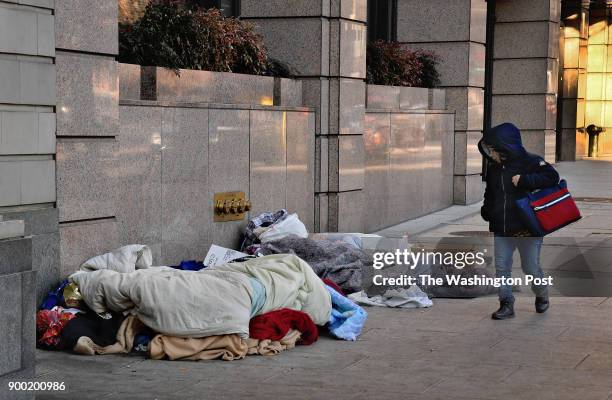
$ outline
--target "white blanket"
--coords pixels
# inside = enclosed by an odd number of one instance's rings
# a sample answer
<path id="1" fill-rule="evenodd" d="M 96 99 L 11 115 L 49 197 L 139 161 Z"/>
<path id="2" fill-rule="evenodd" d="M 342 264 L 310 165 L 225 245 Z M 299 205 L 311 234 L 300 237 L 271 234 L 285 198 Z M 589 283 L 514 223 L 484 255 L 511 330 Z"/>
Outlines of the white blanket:
<path id="1" fill-rule="evenodd" d="M 121 247 L 111 252 L 102 255 L 96 256 L 86 261 L 80 266 L 80 270 L 85 271 L 93 271 L 103 269 L 113 270 L 119 272 L 132 272 L 137 269 L 142 269 L 152 267 L 152 253 L 149 247 L 145 245 L 134 244 Z"/>
<path id="2" fill-rule="evenodd" d="M 303 260 L 293 255 L 273 255 L 194 272 L 162 267 L 140 269 L 124 264 L 120 269 L 134 271 L 121 273 L 108 268 L 87 272 L 79 271 L 69 278 L 77 284 L 87 305 L 97 313 L 111 310 L 119 312 L 129 310 L 145 324 L 159 333 L 184 337 L 201 337 L 235 333 L 247 338 L 252 298 L 251 278 L 259 279 L 266 289 L 266 301 L 260 313 L 264 313 L 284 307 L 306 312 L 318 326 L 328 323 L 331 311 L 331 300 L 323 283 Z"/>

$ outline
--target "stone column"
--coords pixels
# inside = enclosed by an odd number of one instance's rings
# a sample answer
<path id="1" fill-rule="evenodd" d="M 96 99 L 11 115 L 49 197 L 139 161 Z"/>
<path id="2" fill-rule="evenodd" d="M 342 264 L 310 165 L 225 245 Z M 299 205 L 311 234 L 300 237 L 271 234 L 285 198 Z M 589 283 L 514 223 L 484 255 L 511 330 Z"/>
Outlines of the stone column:
<path id="1" fill-rule="evenodd" d="M 560 0 L 496 0 L 496 19 L 494 37 L 494 48 L 492 118 L 493 125 L 511 121 L 521 129 L 524 144 L 528 151 L 544 156 L 550 162 L 555 162 L 556 124 L 558 69 Z"/>
<path id="2" fill-rule="evenodd" d="M 365 109 L 365 64 L 367 0 L 301 0 L 289 2 L 279 0 L 269 1 L 241 0 L 241 18 L 252 22 L 262 34 L 271 56 L 288 64 L 296 70 L 297 76 L 303 79 L 303 105 L 316 107 L 316 146 L 317 152 L 315 183 L 315 230 L 320 231 L 363 231 L 364 223 L 363 215 L 364 199 L 363 193 L 364 177 L 363 124 Z"/>
<path id="3" fill-rule="evenodd" d="M 37 301 L 48 287 L 36 281 L 38 272 L 40 277 L 57 275 L 57 254 L 58 250 L 57 213 L 55 208 L 55 118 L 54 107 L 56 103 L 55 80 L 54 0 L 0 0 L 0 303 L 2 307 L 0 311 L 0 384 L 5 392 L 8 380 L 20 380 L 34 377 L 35 349 L 35 313 Z M 24 398 L 34 398 L 33 394 L 24 394 Z"/>
<path id="4" fill-rule="evenodd" d="M 455 111 L 454 204 L 469 204 L 481 200 L 483 193 L 483 187 L 481 179 L 481 158 L 476 145 L 482 134 L 484 105 L 484 80 L 486 29 L 486 0 L 480 0 L 430 0 L 425 2 L 418 0 L 398 0 L 397 40 L 413 50 L 420 49 L 434 52 L 442 59 L 439 68 L 441 84 L 446 90 L 448 109 Z"/>
<path id="5" fill-rule="evenodd" d="M 118 52 L 118 4 L 116 0 L 73 0 L 69 1 L 56 1 L 57 95 L 57 204 L 59 211 L 61 246 L 61 274 L 65 276 L 77 269 L 80 264 L 88 258 L 116 248 L 120 242 L 115 218 L 116 212 L 116 201 L 120 178 L 117 174 L 130 173 L 117 167 L 118 155 L 117 137 L 119 130 L 118 64 L 115 58 Z"/>

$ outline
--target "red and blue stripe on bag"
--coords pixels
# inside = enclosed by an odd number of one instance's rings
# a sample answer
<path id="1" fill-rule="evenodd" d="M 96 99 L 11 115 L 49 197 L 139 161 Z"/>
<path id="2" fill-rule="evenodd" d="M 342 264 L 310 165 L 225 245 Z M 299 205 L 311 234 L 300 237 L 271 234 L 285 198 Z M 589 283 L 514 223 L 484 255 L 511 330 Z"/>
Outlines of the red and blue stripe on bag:
<path id="1" fill-rule="evenodd" d="M 581 218 L 580 213 L 572 197 L 567 188 L 563 188 L 534 201 L 530 202 L 532 208 L 538 221 L 543 229 L 548 232 L 552 232 Z"/>

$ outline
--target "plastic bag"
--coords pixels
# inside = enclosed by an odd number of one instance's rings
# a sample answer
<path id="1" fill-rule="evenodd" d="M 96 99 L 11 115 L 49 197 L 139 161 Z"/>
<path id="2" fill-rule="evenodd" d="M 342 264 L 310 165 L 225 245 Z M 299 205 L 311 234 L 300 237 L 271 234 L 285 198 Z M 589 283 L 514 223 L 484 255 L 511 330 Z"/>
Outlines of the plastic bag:
<path id="1" fill-rule="evenodd" d="M 282 220 L 272 225 L 264 232 L 259 237 L 260 241 L 264 243 L 280 239 L 290 235 L 295 235 L 304 238 L 308 238 L 308 232 L 304 224 L 299 220 L 298 215 L 294 213 L 288 216 Z"/>
<path id="2" fill-rule="evenodd" d="M 82 296 L 77 286 L 73 281 L 64 287 L 63 294 L 64 302 L 67 307 L 74 308 L 82 308 Z"/>
<path id="3" fill-rule="evenodd" d="M 49 291 L 43 300 L 40 306 L 39 305 L 39 309 L 44 310 L 50 310 L 54 307 L 60 305 L 60 306 L 64 304 L 63 292 L 65 287 L 70 283 L 67 279 L 61 282 L 56 288 L 55 290 Z"/>

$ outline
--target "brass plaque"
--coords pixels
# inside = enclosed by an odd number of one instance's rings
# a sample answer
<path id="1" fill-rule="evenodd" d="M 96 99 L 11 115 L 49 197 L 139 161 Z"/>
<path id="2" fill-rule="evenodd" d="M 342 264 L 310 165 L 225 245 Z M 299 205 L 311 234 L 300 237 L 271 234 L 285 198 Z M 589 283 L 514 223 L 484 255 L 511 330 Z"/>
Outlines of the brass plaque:
<path id="1" fill-rule="evenodd" d="M 251 209 L 251 203 L 247 200 L 244 192 L 223 192 L 214 194 L 214 222 L 221 222 L 241 220 L 245 218 L 246 213 Z"/>

